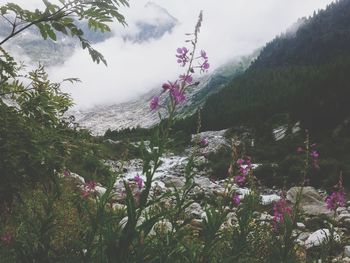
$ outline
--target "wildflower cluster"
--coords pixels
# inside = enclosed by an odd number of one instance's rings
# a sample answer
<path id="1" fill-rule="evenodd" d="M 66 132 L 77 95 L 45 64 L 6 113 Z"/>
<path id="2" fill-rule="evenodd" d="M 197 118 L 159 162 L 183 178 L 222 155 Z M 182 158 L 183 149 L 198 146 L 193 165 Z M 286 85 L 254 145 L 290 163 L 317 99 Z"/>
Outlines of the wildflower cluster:
<path id="1" fill-rule="evenodd" d="M 319 152 L 315 149 L 317 145 L 315 143 L 311 145 L 310 144 L 311 152 L 309 152 L 309 149 L 306 150 L 302 147 L 298 147 L 297 149 L 297 153 L 300 154 L 305 153 L 310 156 L 307 157 L 310 157 L 312 161 L 312 167 L 317 170 L 320 169 L 319 163 L 318 160 L 319 156 Z M 306 147 L 309 148 L 308 146 Z"/>
<path id="2" fill-rule="evenodd" d="M 236 193 L 235 192 L 232 196 L 232 201 L 233 205 L 237 206 L 238 205 L 240 204 L 241 200 L 240 196 Z"/>
<path id="3" fill-rule="evenodd" d="M 326 199 L 327 208 L 330 210 L 335 211 L 339 207 L 343 207 L 345 204 L 345 200 L 344 189 L 342 183 L 342 178 L 341 176 L 338 183 L 335 187 L 337 190 L 330 194 Z"/>
<path id="4" fill-rule="evenodd" d="M 277 201 L 274 203 L 273 212 L 273 223 L 275 231 L 278 231 L 278 226 L 284 222 L 286 215 L 291 216 L 292 212 L 292 210 L 290 206 L 288 204 L 285 198 L 281 198 L 281 199 Z"/>
<path id="5" fill-rule="evenodd" d="M 134 180 L 136 183 L 140 191 L 144 186 L 144 182 L 143 180 L 139 175 L 138 173 L 134 178 Z"/>
<path id="6" fill-rule="evenodd" d="M 205 147 L 208 146 L 209 142 L 207 138 L 202 138 L 200 141 L 200 145 L 201 147 Z"/>
<path id="7" fill-rule="evenodd" d="M 153 97 L 150 103 L 150 110 L 156 110 L 160 105 L 160 98 L 162 94 L 168 93 L 170 98 L 170 104 L 168 108 L 169 113 L 173 112 L 176 106 L 182 103 L 186 100 L 185 92 L 188 87 L 199 84 L 197 83 L 193 83 L 193 78 L 192 74 L 195 73 L 195 68 L 199 68 L 201 73 L 205 72 L 209 69 L 210 65 L 208 62 L 208 57 L 205 51 L 201 50 L 199 57 L 195 57 L 197 41 L 198 41 L 198 35 L 202 21 L 202 13 L 200 13 L 199 19 L 193 34 L 186 34 L 194 37 L 185 41 L 192 44 L 192 49 L 185 47 L 181 47 L 177 48 L 175 55 L 177 59 L 177 63 L 182 67 L 188 67 L 185 73 L 179 76 L 177 80 L 173 81 L 168 81 L 162 85 L 162 90 L 161 94 Z M 194 65 L 194 62 L 197 62 L 197 65 Z"/>
<path id="8" fill-rule="evenodd" d="M 245 158 L 237 160 L 236 164 L 238 168 L 238 175 L 235 176 L 234 180 L 236 184 L 243 187 L 247 180 L 247 176 L 248 176 L 252 169 L 251 157 L 245 157 Z"/>
<path id="9" fill-rule="evenodd" d="M 97 185 L 95 181 L 89 181 L 91 182 L 84 183 L 82 187 L 82 197 L 86 199 L 87 198 L 91 195 L 94 195 L 96 193 L 96 189 L 95 189 Z"/>

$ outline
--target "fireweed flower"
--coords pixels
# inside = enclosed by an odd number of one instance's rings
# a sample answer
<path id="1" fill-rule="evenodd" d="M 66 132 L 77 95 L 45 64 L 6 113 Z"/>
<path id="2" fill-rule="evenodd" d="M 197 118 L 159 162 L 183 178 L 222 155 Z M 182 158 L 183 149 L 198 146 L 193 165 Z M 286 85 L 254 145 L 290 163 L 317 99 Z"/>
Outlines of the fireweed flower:
<path id="1" fill-rule="evenodd" d="M 201 72 L 204 72 L 208 70 L 210 66 L 211 65 L 207 62 L 209 61 L 205 61 L 201 64 L 200 69 L 201 67 Z"/>
<path id="2" fill-rule="evenodd" d="M 252 169 L 251 157 L 246 157 L 245 158 L 236 160 L 236 164 L 238 169 L 238 174 L 234 179 L 235 182 L 238 186 L 243 187 L 247 180 L 247 177 Z"/>
<path id="3" fill-rule="evenodd" d="M 203 50 L 201 50 L 201 58 L 205 60 L 206 61 L 208 61 L 208 57 L 205 51 Z"/>
<path id="4" fill-rule="evenodd" d="M 189 74 L 188 75 L 182 74 L 184 75 L 180 75 L 179 78 L 181 81 L 187 84 L 191 84 L 193 80 L 192 76 Z"/>
<path id="5" fill-rule="evenodd" d="M 341 189 L 340 191 L 334 192 L 326 198 L 327 209 L 328 208 L 330 210 L 337 211 L 335 210 L 339 207 L 343 207 L 345 204 L 345 198 L 344 193 Z"/>
<path id="6" fill-rule="evenodd" d="M 5 233 L 5 234 L 0 237 L 2 238 L 0 238 L 3 243 L 8 246 L 11 245 L 12 241 L 13 241 L 13 237 L 11 233 Z"/>
<path id="7" fill-rule="evenodd" d="M 315 150 L 311 152 L 311 157 L 315 159 L 317 159 L 319 157 L 319 153 Z"/>
<path id="8" fill-rule="evenodd" d="M 286 215 L 291 216 L 292 212 L 292 211 L 291 207 L 289 207 L 287 202 L 286 199 L 282 198 L 281 199 L 277 201 L 274 203 L 273 212 L 273 224 L 276 231 L 278 231 L 278 226 L 279 224 L 284 222 L 285 218 Z"/>
<path id="9" fill-rule="evenodd" d="M 315 150 L 313 150 L 310 155 L 312 159 L 313 168 L 315 169 L 319 169 L 320 168 L 319 165 L 318 161 L 319 153 Z"/>
<path id="10" fill-rule="evenodd" d="M 297 153 L 300 154 L 304 152 L 304 149 L 302 147 L 298 147 L 297 149 Z"/>
<path id="11" fill-rule="evenodd" d="M 246 177 L 244 176 L 239 175 L 235 177 L 234 180 L 237 185 L 241 187 L 244 186 L 244 185 L 246 181 Z"/>
<path id="12" fill-rule="evenodd" d="M 200 142 L 200 146 L 205 147 L 209 144 L 209 142 L 207 138 L 202 138 Z"/>
<path id="13" fill-rule="evenodd" d="M 238 205 L 240 204 L 241 200 L 238 194 L 235 193 L 232 197 L 232 203 L 237 206 Z"/>
<path id="14" fill-rule="evenodd" d="M 89 182 L 88 182 L 83 185 L 82 194 L 83 198 L 88 198 L 90 195 L 95 193 L 95 189 L 97 185 L 95 181 L 91 181 Z"/>
<path id="15" fill-rule="evenodd" d="M 163 91 L 164 92 L 168 90 L 179 89 L 180 87 L 177 80 L 174 82 L 168 81 L 168 83 L 165 83 L 162 85 Z"/>
<path id="16" fill-rule="evenodd" d="M 177 63 L 181 64 L 182 67 L 184 67 L 189 60 L 188 54 L 189 50 L 185 47 L 181 47 L 183 48 L 179 48 L 178 47 L 176 56 L 177 58 Z"/>
<path id="17" fill-rule="evenodd" d="M 144 182 L 142 178 L 137 174 L 134 178 L 134 180 L 137 184 L 140 190 L 143 188 L 144 184 Z"/>
<path id="18" fill-rule="evenodd" d="M 158 108 L 159 104 L 159 96 L 154 96 L 151 101 L 150 104 L 151 111 L 152 110 L 156 110 Z"/>
<path id="19" fill-rule="evenodd" d="M 174 100 L 176 105 L 177 105 L 185 101 L 186 97 L 185 99 L 184 91 L 182 91 L 177 87 L 171 90 L 171 96 L 172 96 Z"/>
<path id="20" fill-rule="evenodd" d="M 244 164 L 244 160 L 242 159 L 238 159 L 236 163 L 237 163 L 238 166 L 240 166 Z"/>

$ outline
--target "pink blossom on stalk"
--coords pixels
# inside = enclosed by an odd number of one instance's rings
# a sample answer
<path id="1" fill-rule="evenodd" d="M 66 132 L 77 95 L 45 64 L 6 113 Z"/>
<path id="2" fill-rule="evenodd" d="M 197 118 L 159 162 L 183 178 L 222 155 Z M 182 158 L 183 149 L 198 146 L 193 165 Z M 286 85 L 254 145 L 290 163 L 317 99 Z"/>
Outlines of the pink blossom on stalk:
<path id="1" fill-rule="evenodd" d="M 315 150 L 313 150 L 310 155 L 311 155 L 311 156 L 313 160 L 312 159 L 313 167 L 316 169 L 320 169 L 318 162 L 319 153 Z"/>
<path id="2" fill-rule="evenodd" d="M 238 166 L 240 166 L 244 164 L 244 160 L 242 159 L 238 159 L 236 163 L 237 163 Z"/>
<path id="3" fill-rule="evenodd" d="M 202 138 L 200 142 L 200 144 L 202 147 L 206 147 L 209 143 L 209 142 L 207 138 Z"/>
<path id="4" fill-rule="evenodd" d="M 204 72 L 208 70 L 210 66 L 210 65 L 207 60 L 203 62 L 200 67 L 201 68 L 201 72 Z"/>
<path id="5" fill-rule="evenodd" d="M 236 184 L 241 187 L 245 184 L 246 180 L 246 177 L 244 176 L 239 175 L 234 178 Z"/>
<path id="6" fill-rule="evenodd" d="M 180 88 L 178 82 L 177 84 L 177 80 L 174 82 L 167 81 L 169 82 L 167 83 L 165 83 L 162 85 L 163 91 L 172 90 L 177 88 L 178 89 Z"/>
<path id="7" fill-rule="evenodd" d="M 302 147 L 298 147 L 297 149 L 297 153 L 300 154 L 304 152 L 304 149 Z"/>
<path id="8" fill-rule="evenodd" d="M 344 193 L 341 189 L 340 191 L 334 192 L 326 198 L 327 209 L 328 208 L 330 210 L 337 211 L 335 210 L 339 207 L 343 207 L 345 204 L 345 198 Z"/>
<path id="9" fill-rule="evenodd" d="M 208 57 L 205 51 L 203 50 L 201 50 L 201 56 L 206 62 L 208 59 Z"/>
<path id="10" fill-rule="evenodd" d="M 176 56 L 177 58 L 177 62 L 182 66 L 184 67 L 189 60 L 189 57 L 187 55 L 189 51 L 186 47 L 182 47 L 184 48 L 179 48 L 178 47 Z"/>
<path id="11" fill-rule="evenodd" d="M 186 99 L 183 91 L 181 91 L 178 87 L 171 89 L 171 94 L 174 100 L 176 105 L 182 103 Z"/>
<path id="12" fill-rule="evenodd" d="M 4 244 L 8 246 L 11 245 L 12 241 L 13 241 L 13 237 L 11 233 L 5 233 L 5 234 L 1 236 L 1 240 Z"/>
<path id="13" fill-rule="evenodd" d="M 239 205 L 241 201 L 240 196 L 235 193 L 232 197 L 232 203 L 235 205 Z"/>
<path id="14" fill-rule="evenodd" d="M 311 156 L 313 159 L 317 159 L 319 157 L 319 153 L 315 150 L 311 152 Z"/>
<path id="15" fill-rule="evenodd" d="M 250 168 L 249 170 L 247 166 L 246 168 L 240 167 L 240 172 L 243 176 L 247 176 L 250 170 Z"/>
<path id="16" fill-rule="evenodd" d="M 189 74 L 188 75 L 182 74 L 184 75 L 180 75 L 180 77 L 179 77 L 181 81 L 185 82 L 183 83 L 191 84 L 193 80 L 192 76 Z"/>
<path id="17" fill-rule="evenodd" d="M 91 194 L 95 193 L 95 189 L 97 185 L 95 181 L 92 181 L 85 183 L 83 186 L 82 194 L 83 198 L 88 198 Z"/>
<path id="18" fill-rule="evenodd" d="M 151 111 L 152 110 L 156 110 L 158 108 L 159 104 L 159 96 L 154 96 L 151 101 L 150 104 Z"/>
<path id="19" fill-rule="evenodd" d="M 143 180 L 139 175 L 138 173 L 134 178 L 134 180 L 137 184 L 140 190 L 141 189 L 142 189 L 144 185 L 144 181 Z"/>
<path id="20" fill-rule="evenodd" d="M 71 174 L 69 170 L 65 170 L 63 173 L 64 177 L 69 177 Z"/>
<path id="21" fill-rule="evenodd" d="M 273 220 L 274 227 L 277 232 L 278 228 L 279 223 L 283 223 L 286 215 L 291 216 L 292 212 L 292 210 L 290 206 L 288 206 L 286 199 L 282 198 L 281 199 L 274 203 L 273 212 L 274 213 Z"/>

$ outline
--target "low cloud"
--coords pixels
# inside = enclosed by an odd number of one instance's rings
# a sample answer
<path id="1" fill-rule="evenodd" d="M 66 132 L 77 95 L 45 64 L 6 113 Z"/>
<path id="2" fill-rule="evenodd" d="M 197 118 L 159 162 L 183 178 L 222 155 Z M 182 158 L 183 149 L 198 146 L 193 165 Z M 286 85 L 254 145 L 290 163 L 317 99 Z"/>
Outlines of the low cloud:
<path id="1" fill-rule="evenodd" d="M 147 21 L 151 24 L 158 24 L 165 20 L 164 13 L 156 9 L 151 12 L 145 12 L 146 0 L 130 0 L 130 8 L 121 8 L 120 12 L 125 15 L 129 26 L 125 28 L 118 24 L 112 25 L 114 37 L 94 46 L 98 50 L 104 55 L 108 62 L 108 67 L 93 64 L 86 51 L 79 49 L 61 66 L 49 68 L 50 75 L 56 80 L 72 77 L 79 77 L 83 82 L 67 88 L 72 95 L 78 107 L 88 107 L 100 104 L 110 104 L 124 102 L 161 85 L 165 81 L 175 79 L 182 71 L 176 63 L 175 54 L 176 47 L 184 45 L 185 33 L 192 32 L 200 10 L 204 10 L 204 19 L 199 42 L 199 46 L 208 52 L 212 70 L 234 57 L 249 54 L 269 41 L 295 23 L 300 17 L 312 15 L 313 11 L 323 8 L 333 0 L 225 0 L 221 1 L 203 0 L 153 0 L 154 3 L 164 8 L 174 17 L 178 20 L 177 26 L 169 33 L 164 34 L 161 38 L 144 42 L 124 41 L 122 36 L 129 35 L 135 35 L 140 31 L 137 25 L 138 21 Z M 12 2 L 25 3 L 26 7 L 38 6 L 38 0 L 28 0 L 16 1 Z"/>

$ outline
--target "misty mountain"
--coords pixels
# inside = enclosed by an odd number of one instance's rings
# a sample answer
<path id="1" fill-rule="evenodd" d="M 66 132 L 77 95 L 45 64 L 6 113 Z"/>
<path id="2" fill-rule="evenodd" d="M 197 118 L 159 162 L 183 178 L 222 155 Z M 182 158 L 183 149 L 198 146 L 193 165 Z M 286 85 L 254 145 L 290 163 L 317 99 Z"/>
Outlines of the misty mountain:
<path id="1" fill-rule="evenodd" d="M 131 34 L 127 33 L 123 35 L 123 39 L 128 41 L 140 43 L 154 39 L 158 39 L 162 37 L 165 33 L 171 33 L 174 27 L 178 24 L 178 20 L 170 14 L 167 10 L 156 4 L 152 2 L 148 2 L 144 7 L 145 11 L 152 18 L 148 20 L 142 19 L 136 21 L 135 25 L 137 29 L 137 33 Z"/>
<path id="2" fill-rule="evenodd" d="M 32 27 L 15 37 L 13 42 L 6 44 L 5 47 L 11 54 L 14 54 L 27 63 L 40 62 L 46 66 L 50 66 L 63 64 L 66 59 L 72 56 L 75 50 L 80 44 L 78 40 L 67 36 L 57 31 L 57 42 L 50 39 L 43 40 L 37 27 Z M 84 31 L 84 37 L 93 44 L 97 44 L 113 37 L 121 38 L 125 41 L 128 41 L 140 43 L 160 38 L 167 33 L 171 33 L 174 27 L 178 24 L 178 20 L 171 15 L 167 10 L 152 2 L 148 2 L 144 8 L 144 12 L 150 14 L 147 18 L 137 20 L 135 26 L 137 32 L 131 32 L 128 27 L 120 32 L 111 31 L 103 33 L 98 31 L 90 30 L 87 21 L 77 21 L 78 26 Z M 0 39 L 9 35 L 12 29 L 9 23 L 0 17 Z"/>
<path id="3" fill-rule="evenodd" d="M 124 103 L 107 106 L 102 105 L 85 110 L 73 110 L 68 113 L 75 116 L 76 122 L 82 127 L 91 130 L 93 134 L 102 135 L 108 130 L 118 130 L 136 127 L 149 128 L 159 122 L 158 113 L 150 111 L 149 104 L 153 96 L 160 94 L 161 87 L 154 89 L 138 98 Z M 232 60 L 232 61 L 220 67 L 214 72 L 199 79 L 199 85 L 189 90 L 186 95 L 186 102 L 179 106 L 177 117 L 184 118 L 196 112 L 199 107 L 204 104 L 208 96 L 217 92 L 224 87 L 236 77 L 243 73 L 246 68 L 248 68 L 251 62 L 257 56 L 258 51 L 250 56 Z"/>

